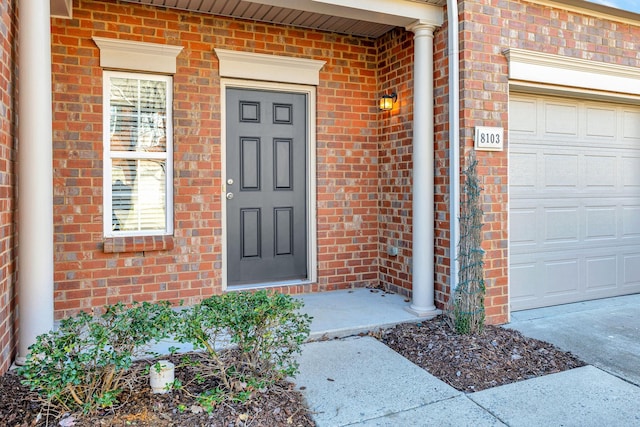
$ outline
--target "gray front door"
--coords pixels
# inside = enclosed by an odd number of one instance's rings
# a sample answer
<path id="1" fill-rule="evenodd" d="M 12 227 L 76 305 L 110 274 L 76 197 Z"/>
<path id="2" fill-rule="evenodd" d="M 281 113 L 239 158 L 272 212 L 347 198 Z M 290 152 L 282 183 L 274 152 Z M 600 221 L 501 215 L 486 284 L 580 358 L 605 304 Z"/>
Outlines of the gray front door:
<path id="1" fill-rule="evenodd" d="M 243 89 L 227 88 L 226 93 L 226 181 L 227 195 L 226 207 L 227 225 L 227 282 L 228 286 L 279 282 L 307 279 L 307 173 L 306 162 L 307 154 L 306 95 L 302 94 Z"/>

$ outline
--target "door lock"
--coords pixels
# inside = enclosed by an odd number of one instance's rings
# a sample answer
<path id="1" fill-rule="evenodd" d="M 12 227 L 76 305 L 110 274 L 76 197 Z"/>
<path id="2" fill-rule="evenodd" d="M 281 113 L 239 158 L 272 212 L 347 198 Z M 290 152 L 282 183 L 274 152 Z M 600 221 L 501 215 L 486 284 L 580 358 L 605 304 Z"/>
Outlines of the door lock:
<path id="1" fill-rule="evenodd" d="M 230 177 L 227 181 L 228 186 L 229 185 L 232 185 L 234 182 L 235 181 L 231 178 Z"/>
<path id="2" fill-rule="evenodd" d="M 230 200 L 234 198 L 234 194 L 232 192 L 228 192 L 226 195 L 226 197 L 229 201 Z"/>

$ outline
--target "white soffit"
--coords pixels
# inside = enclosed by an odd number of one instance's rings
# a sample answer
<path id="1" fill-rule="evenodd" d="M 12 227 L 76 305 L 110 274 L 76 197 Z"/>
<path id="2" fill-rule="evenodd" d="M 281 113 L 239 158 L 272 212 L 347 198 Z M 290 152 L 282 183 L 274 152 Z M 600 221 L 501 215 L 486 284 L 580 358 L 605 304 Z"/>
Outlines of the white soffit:
<path id="1" fill-rule="evenodd" d="M 70 19 L 72 18 L 72 9 L 73 7 L 72 0 L 50 0 L 50 15 L 57 18 Z"/>
<path id="2" fill-rule="evenodd" d="M 224 77 L 286 83 L 313 85 L 317 86 L 319 82 L 319 72 L 326 62 L 322 61 L 272 55 L 220 49 L 215 49 L 219 62 L 219 69 L 220 77 Z"/>
<path id="3" fill-rule="evenodd" d="M 524 50 L 520 49 L 508 49 L 504 51 L 509 63 L 509 77 L 511 85 L 521 82 L 528 83 L 549 85 L 625 94 L 640 95 L 640 68 L 612 64 Z"/>
<path id="4" fill-rule="evenodd" d="M 292 0 L 250 0 L 254 3 L 267 4 L 273 6 L 294 8 L 300 10 L 327 15 L 360 20 L 403 27 L 417 21 L 422 21 L 437 26 L 443 25 L 444 15 L 442 7 L 424 2 L 413 1 L 381 0 L 297 0 L 292 7 Z"/>
<path id="5" fill-rule="evenodd" d="M 377 38 L 397 27 L 404 28 L 416 22 L 438 26 L 442 25 L 444 18 L 443 8 L 447 0 L 243 0 L 121 0 L 131 3 L 170 8 L 208 14 L 252 20 L 350 35 Z"/>
<path id="6" fill-rule="evenodd" d="M 142 71 L 166 74 L 176 74 L 176 59 L 178 54 L 182 51 L 183 47 L 170 45 L 97 37 L 92 38 L 100 50 L 100 66 L 106 68 L 128 70 Z"/>

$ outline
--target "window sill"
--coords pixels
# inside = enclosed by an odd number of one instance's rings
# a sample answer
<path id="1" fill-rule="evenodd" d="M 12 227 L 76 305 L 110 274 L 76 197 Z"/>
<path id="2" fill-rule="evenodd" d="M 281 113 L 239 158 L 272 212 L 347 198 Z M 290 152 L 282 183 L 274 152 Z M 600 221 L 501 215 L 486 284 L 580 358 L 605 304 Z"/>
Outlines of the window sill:
<path id="1" fill-rule="evenodd" d="M 137 236 L 135 237 L 121 237 L 107 238 L 104 240 L 103 251 L 105 253 L 118 253 L 137 252 L 160 251 L 166 251 L 174 248 L 174 240 L 173 236 Z"/>

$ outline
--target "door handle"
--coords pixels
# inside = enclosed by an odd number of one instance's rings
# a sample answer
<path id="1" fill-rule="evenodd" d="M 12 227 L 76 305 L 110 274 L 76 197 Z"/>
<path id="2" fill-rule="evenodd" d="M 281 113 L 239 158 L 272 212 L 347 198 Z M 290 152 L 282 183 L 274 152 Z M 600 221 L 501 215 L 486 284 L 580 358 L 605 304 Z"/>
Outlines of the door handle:
<path id="1" fill-rule="evenodd" d="M 232 192 L 228 192 L 226 195 L 226 197 L 229 201 L 230 200 L 234 198 L 234 194 Z"/>

